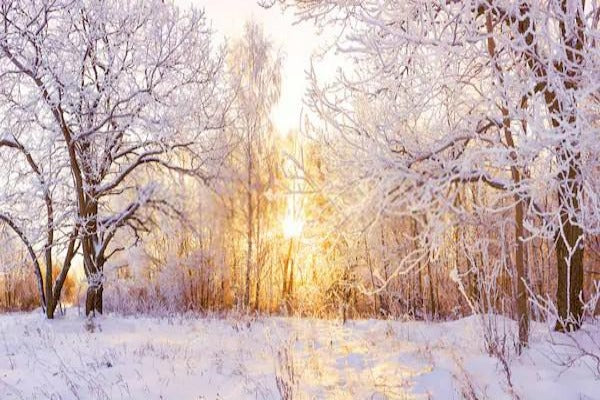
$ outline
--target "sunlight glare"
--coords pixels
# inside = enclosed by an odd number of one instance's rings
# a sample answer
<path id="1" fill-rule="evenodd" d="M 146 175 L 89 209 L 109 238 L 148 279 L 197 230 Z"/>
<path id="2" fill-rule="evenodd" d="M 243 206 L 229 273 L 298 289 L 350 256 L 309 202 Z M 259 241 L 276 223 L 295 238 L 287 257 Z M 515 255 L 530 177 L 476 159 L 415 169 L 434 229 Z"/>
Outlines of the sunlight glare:
<path id="1" fill-rule="evenodd" d="M 283 221 L 283 230 L 285 238 L 289 239 L 298 237 L 301 235 L 304 225 L 304 223 L 302 219 L 296 217 L 290 213 L 287 213 Z"/>

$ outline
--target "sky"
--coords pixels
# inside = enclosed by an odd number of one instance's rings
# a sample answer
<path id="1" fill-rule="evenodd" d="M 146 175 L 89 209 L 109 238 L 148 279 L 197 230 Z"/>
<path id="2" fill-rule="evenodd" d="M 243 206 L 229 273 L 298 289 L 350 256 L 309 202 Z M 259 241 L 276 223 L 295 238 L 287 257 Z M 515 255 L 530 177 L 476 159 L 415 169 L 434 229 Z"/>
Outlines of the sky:
<path id="1" fill-rule="evenodd" d="M 177 4 L 181 6 L 192 4 L 197 7 L 205 9 L 208 19 L 212 21 L 213 28 L 219 36 L 234 39 L 242 35 L 245 22 L 250 19 L 254 19 L 263 25 L 266 34 L 273 43 L 275 48 L 281 50 L 285 56 L 282 73 L 282 84 L 281 99 L 272 113 L 272 120 L 276 127 L 283 135 L 292 130 L 298 130 L 300 125 L 300 117 L 303 106 L 303 98 L 307 85 L 307 81 L 305 71 L 310 67 L 310 57 L 322 42 L 315 28 L 311 23 L 305 22 L 294 24 L 295 20 L 292 11 L 283 12 L 281 8 L 277 6 L 267 9 L 259 6 L 256 0 L 176 0 Z"/>

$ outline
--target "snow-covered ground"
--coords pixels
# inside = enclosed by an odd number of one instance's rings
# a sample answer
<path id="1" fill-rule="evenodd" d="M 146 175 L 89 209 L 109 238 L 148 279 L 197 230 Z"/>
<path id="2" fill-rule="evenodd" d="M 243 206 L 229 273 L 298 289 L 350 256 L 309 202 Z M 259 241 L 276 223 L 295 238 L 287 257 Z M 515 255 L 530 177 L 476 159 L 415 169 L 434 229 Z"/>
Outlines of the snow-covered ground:
<path id="1" fill-rule="evenodd" d="M 72 308 L 66 317 L 47 322 L 39 313 L 0 315 L 0 399 L 194 399 L 279 399 L 286 388 L 295 395 L 290 398 L 346 399 L 462 399 L 470 394 L 479 399 L 600 399 L 600 383 L 589 368 L 593 357 L 581 360 L 569 369 L 557 365 L 557 355 L 572 349 L 551 345 L 547 331 L 542 325 L 536 325 L 533 334 L 534 345 L 520 357 L 512 356 L 510 360 L 512 391 L 501 363 L 484 354 L 479 321 L 473 317 L 452 322 L 436 323 L 372 321 L 352 321 L 344 325 L 335 321 L 275 318 L 253 319 L 179 317 L 158 319 L 109 315 L 98 318 L 92 327 Z"/>

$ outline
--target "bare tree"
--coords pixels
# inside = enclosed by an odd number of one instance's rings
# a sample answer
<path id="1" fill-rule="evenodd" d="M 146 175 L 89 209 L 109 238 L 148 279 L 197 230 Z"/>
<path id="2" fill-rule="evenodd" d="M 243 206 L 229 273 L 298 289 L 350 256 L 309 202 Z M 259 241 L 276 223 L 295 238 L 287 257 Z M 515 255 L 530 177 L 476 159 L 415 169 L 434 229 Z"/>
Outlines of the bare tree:
<path id="1" fill-rule="evenodd" d="M 74 224 L 68 248 L 71 258 L 80 243 L 84 268 L 88 282 L 86 313 L 102 311 L 103 271 L 107 259 L 125 248 L 124 238 L 113 240 L 119 231 L 128 228 L 135 238 L 148 229 L 152 210 L 172 212 L 168 198 L 161 197 L 155 180 L 144 184 L 135 178 L 138 170 L 153 168 L 200 174 L 210 147 L 207 133 L 223 124 L 218 82 L 221 60 L 211 48 L 210 33 L 202 11 L 183 12 L 161 1 L 133 1 L 125 4 L 117 1 L 91 2 L 75 0 L 50 1 L 9 1 L 0 5 L 0 24 L 1 72 L 8 94 L 3 105 L 9 113 L 29 113 L 31 132 L 26 135 L 45 135 L 62 145 L 56 151 L 63 153 L 71 182 L 65 186 L 74 202 Z M 46 268 L 51 270 L 51 260 L 46 256 Z M 49 242 L 45 249 L 50 255 L 53 247 Z M 49 208 L 48 219 L 51 227 L 52 214 Z"/>
<path id="2" fill-rule="evenodd" d="M 245 229 L 246 255 L 243 276 L 243 296 L 237 296 L 245 308 L 249 307 L 252 288 L 252 271 L 256 270 L 256 290 L 260 290 L 261 257 L 264 261 L 264 247 L 261 228 L 266 216 L 267 196 L 268 191 L 273 189 L 274 181 L 274 170 L 277 166 L 273 164 L 274 149 L 272 136 L 274 131 L 270 118 L 270 114 L 280 95 L 281 68 L 282 56 L 275 52 L 272 45 L 265 36 L 261 26 L 251 21 L 246 24 L 243 36 L 232 45 L 229 54 L 229 72 L 235 94 L 228 130 L 232 136 L 231 141 L 235 149 L 231 154 L 229 165 L 230 172 L 228 185 L 237 182 L 242 187 L 243 199 L 240 203 L 242 219 Z"/>
<path id="3" fill-rule="evenodd" d="M 558 275 L 558 329 L 577 329 L 582 317 L 584 234 L 598 232 L 597 212 L 598 200 L 594 192 L 597 162 L 588 156 L 596 153 L 598 84 L 596 73 L 600 56 L 598 45 L 598 5 L 576 0 L 522 1 L 514 2 L 473 0 L 465 2 L 429 1 L 364 1 L 358 2 L 281 0 L 285 6 L 294 8 L 299 19 L 313 20 L 321 27 L 336 27 L 341 31 L 334 48 L 351 59 L 334 83 L 321 84 L 314 69 L 310 101 L 314 113 L 324 121 L 312 127 L 330 150 L 330 164 L 337 168 L 336 194 L 344 193 L 344 214 L 363 215 L 363 227 L 382 216 L 407 216 L 423 209 L 429 225 L 422 230 L 421 239 L 439 250 L 445 227 L 485 214 L 506 217 L 505 209 L 513 209 L 513 243 L 517 314 L 521 344 L 528 342 L 526 241 L 538 237 L 554 242 Z M 473 195 L 467 202 L 456 203 L 459 186 L 466 186 Z M 416 264 L 415 258 L 407 256 L 401 266 L 409 268 Z M 547 203 L 541 187 L 551 192 L 554 199 Z M 487 237 L 480 243 L 491 243 Z"/>
<path id="4" fill-rule="evenodd" d="M 59 183 L 65 179 L 63 160 L 56 156 L 54 145 L 43 139 L 39 141 L 24 134 L 31 126 L 29 118 L 24 118 L 18 108 L 13 106 L 4 120 L 13 131 L 0 140 L 0 158 L 5 164 L 5 190 L 0 196 L 0 201 L 5 211 L 0 212 L 0 221 L 8 225 L 21 241 L 29 254 L 39 289 L 40 303 L 48 318 L 53 318 L 55 310 L 60 301 L 61 293 L 78 246 L 77 236 L 78 228 L 72 221 L 73 212 L 66 202 Z M 56 263 L 55 259 L 62 257 L 59 273 L 53 283 L 53 269 Z M 45 278 L 41 275 L 40 258 L 44 260 Z M 62 231 L 71 232 L 59 238 L 56 233 Z M 47 222 L 40 226 L 31 222 L 37 220 Z M 54 252 L 59 252 L 58 257 L 54 257 Z M 19 138 L 27 141 L 27 146 Z M 12 110 L 16 115 L 11 118 Z"/>

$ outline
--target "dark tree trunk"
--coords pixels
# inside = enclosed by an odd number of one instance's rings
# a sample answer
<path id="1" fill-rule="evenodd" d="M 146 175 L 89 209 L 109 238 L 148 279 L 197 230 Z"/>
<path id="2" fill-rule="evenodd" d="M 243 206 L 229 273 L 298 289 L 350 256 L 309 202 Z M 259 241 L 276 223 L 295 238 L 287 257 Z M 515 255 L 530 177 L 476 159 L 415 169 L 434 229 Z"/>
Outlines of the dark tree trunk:
<path id="1" fill-rule="evenodd" d="M 567 62 L 558 59 L 549 59 L 547 65 L 540 61 L 538 51 L 534 44 L 537 30 L 529 15 L 529 6 L 526 2 L 519 7 L 520 17 L 518 24 L 518 30 L 528 50 L 522 53 L 531 69 L 539 80 L 535 90 L 543 92 L 545 102 L 550 116 L 552 127 L 560 134 L 570 136 L 557 147 L 559 163 L 568 166 L 558 174 L 559 185 L 558 195 L 560 218 L 560 224 L 555 243 L 558 273 L 557 297 L 558 319 L 555 330 L 571 330 L 579 328 L 583 310 L 579 297 L 582 293 L 583 285 L 583 257 L 584 253 L 582 228 L 575 219 L 580 215 L 579 194 L 581 189 L 579 164 L 580 158 L 576 144 L 579 138 L 576 116 L 577 105 L 570 94 L 579 88 L 583 69 L 586 43 L 585 30 L 584 2 L 581 0 L 579 5 L 570 9 L 568 1 L 557 2 L 563 15 L 558 20 L 560 39 L 564 48 Z M 564 85 L 562 93 L 556 92 L 553 87 L 557 82 L 551 82 L 549 78 L 551 74 L 565 77 L 559 81 Z M 552 71 L 548 70 L 548 65 L 552 65 Z"/>
<path id="2" fill-rule="evenodd" d="M 47 319 L 53 319 L 57 303 L 52 295 L 51 295 L 47 297 L 46 311 L 46 315 Z"/>
<path id="3" fill-rule="evenodd" d="M 86 307 L 85 311 L 87 317 L 91 314 L 95 316 L 96 313 L 103 314 L 103 284 L 101 283 L 97 285 L 89 286 L 86 292 Z"/>
<path id="4" fill-rule="evenodd" d="M 88 287 L 86 293 L 86 316 L 93 315 L 97 312 L 102 314 L 103 278 L 103 268 L 105 260 L 102 253 L 97 251 L 98 237 L 98 203 L 94 193 L 86 194 L 86 202 L 83 210 L 83 214 L 86 221 L 86 235 L 82 240 L 82 246 L 85 270 L 88 283 Z"/>
<path id="5" fill-rule="evenodd" d="M 568 175 L 571 188 L 567 194 L 559 193 L 559 203 L 561 210 L 560 221 L 562 230 L 557 233 L 556 244 L 556 251 L 558 274 L 557 297 L 558 319 L 555 329 L 559 331 L 570 331 L 579 329 L 583 315 L 583 305 L 580 297 L 583 292 L 583 259 L 584 253 L 583 232 L 581 226 L 569 219 L 569 209 L 577 213 L 580 209 L 577 197 L 580 184 L 576 182 L 577 170 L 571 165 Z"/>
<path id="6" fill-rule="evenodd" d="M 527 277 L 527 270 L 525 258 L 525 247 L 524 238 L 525 234 L 524 225 L 524 212 L 523 201 L 516 196 L 517 202 L 515 209 L 515 239 L 517 244 L 515 257 L 516 275 L 516 300 L 519 335 L 519 353 L 522 347 L 529 345 L 529 328 L 530 320 L 528 304 Z M 516 179 L 517 182 L 521 179 Z"/>

